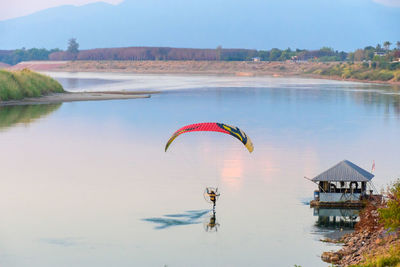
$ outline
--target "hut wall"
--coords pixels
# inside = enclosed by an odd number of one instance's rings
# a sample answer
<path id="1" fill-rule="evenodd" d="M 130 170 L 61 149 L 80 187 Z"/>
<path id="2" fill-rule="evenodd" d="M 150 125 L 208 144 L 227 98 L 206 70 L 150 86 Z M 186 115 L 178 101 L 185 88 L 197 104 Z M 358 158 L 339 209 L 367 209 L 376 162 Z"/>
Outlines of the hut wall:
<path id="1" fill-rule="evenodd" d="M 349 194 L 344 195 L 343 193 L 322 193 L 321 191 L 320 196 L 320 201 L 323 202 L 338 202 L 352 200 L 352 201 L 356 201 L 360 200 L 361 194 L 357 193 L 351 194 L 353 195 Z"/>

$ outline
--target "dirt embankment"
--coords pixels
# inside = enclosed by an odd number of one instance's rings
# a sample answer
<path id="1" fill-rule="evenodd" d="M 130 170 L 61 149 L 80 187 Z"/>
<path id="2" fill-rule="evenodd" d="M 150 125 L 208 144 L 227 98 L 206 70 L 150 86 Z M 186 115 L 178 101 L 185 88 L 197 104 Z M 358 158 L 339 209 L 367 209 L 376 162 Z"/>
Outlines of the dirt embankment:
<path id="1" fill-rule="evenodd" d="M 229 62 L 225 61 L 73 61 L 59 67 L 58 70 L 69 71 L 109 71 L 124 72 L 147 73 L 177 73 L 200 74 L 226 74 L 243 76 L 264 75 L 283 75 L 296 75 L 309 69 L 316 64 L 314 63 L 276 62 L 261 62 L 233 61 Z"/>
<path id="2" fill-rule="evenodd" d="M 335 75 L 331 76 L 318 74 L 330 69 L 342 63 L 339 62 L 301 62 L 287 61 L 281 62 L 275 61 L 271 62 L 263 61 L 259 62 L 241 61 L 86 61 L 80 60 L 78 61 L 46 61 L 22 62 L 10 68 L 13 69 L 22 69 L 27 68 L 39 71 L 55 71 L 78 72 L 119 72 L 147 74 L 192 74 L 215 75 L 254 76 L 299 76 L 313 78 L 366 82 L 373 83 L 383 83 L 396 84 L 400 85 L 400 81 L 363 80 L 352 78 L 345 78 Z"/>
<path id="3" fill-rule="evenodd" d="M 118 72 L 141 73 L 190 74 L 222 74 L 244 76 L 269 75 L 281 76 L 282 75 L 299 75 L 316 68 L 326 68 L 339 63 L 327 63 L 299 62 L 285 61 L 287 62 L 260 62 L 238 61 L 146 61 L 32 61 L 28 62 L 22 62 L 10 68 L 17 69 L 29 68 L 33 70 L 60 71 L 87 72 Z"/>
<path id="4" fill-rule="evenodd" d="M 8 68 L 11 67 L 11 66 L 5 63 L 1 62 L 0 63 L 0 69 Z"/>

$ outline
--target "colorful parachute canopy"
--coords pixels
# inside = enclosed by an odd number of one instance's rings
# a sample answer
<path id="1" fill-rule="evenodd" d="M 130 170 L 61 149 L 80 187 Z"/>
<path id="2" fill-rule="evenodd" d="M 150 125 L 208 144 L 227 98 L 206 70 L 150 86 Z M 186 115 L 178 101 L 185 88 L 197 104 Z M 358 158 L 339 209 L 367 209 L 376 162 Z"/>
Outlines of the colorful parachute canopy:
<path id="1" fill-rule="evenodd" d="M 165 152 L 166 152 L 171 143 L 180 135 L 184 133 L 190 132 L 201 131 L 211 131 L 223 133 L 228 134 L 233 136 L 239 140 L 245 145 L 249 152 L 252 152 L 254 148 L 251 140 L 243 131 L 236 127 L 221 123 L 196 123 L 198 124 L 193 124 L 185 126 L 177 130 L 171 137 L 168 141 L 165 147 Z"/>

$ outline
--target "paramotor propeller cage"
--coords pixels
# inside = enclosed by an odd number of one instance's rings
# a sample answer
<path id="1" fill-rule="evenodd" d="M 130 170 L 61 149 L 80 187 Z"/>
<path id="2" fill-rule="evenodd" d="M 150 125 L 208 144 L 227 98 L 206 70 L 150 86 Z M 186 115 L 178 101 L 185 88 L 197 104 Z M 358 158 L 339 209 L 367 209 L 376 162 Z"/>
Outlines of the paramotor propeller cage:
<path id="1" fill-rule="evenodd" d="M 218 191 L 218 188 L 210 187 L 206 187 L 206 188 L 203 194 L 204 198 L 208 203 L 212 204 L 214 203 L 211 199 L 213 193 L 211 192 L 214 192 L 215 196 L 215 203 L 218 200 L 220 195 Z"/>

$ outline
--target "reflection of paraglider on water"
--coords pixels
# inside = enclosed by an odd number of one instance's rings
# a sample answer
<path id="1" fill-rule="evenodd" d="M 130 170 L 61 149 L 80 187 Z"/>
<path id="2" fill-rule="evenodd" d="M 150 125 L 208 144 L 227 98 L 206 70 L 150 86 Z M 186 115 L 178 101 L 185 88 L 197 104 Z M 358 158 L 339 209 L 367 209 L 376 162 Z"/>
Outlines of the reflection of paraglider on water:
<path id="1" fill-rule="evenodd" d="M 205 223 L 204 227 L 207 232 L 216 232 L 218 227 L 220 226 L 218 222 L 217 224 L 216 217 L 216 213 L 215 206 L 216 208 L 216 203 L 220 195 L 219 191 L 218 193 L 218 188 L 208 187 L 207 187 L 204 192 L 204 197 L 207 202 L 213 204 L 213 207 L 212 214 L 208 221 L 206 222 Z"/>
<path id="2" fill-rule="evenodd" d="M 220 225 L 217 221 L 216 218 L 216 213 L 214 209 L 213 212 L 211 216 L 208 221 L 205 222 L 204 227 L 207 232 L 217 232 Z"/>

